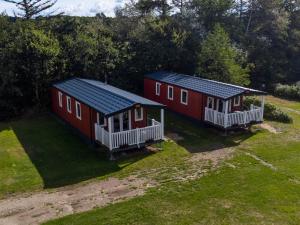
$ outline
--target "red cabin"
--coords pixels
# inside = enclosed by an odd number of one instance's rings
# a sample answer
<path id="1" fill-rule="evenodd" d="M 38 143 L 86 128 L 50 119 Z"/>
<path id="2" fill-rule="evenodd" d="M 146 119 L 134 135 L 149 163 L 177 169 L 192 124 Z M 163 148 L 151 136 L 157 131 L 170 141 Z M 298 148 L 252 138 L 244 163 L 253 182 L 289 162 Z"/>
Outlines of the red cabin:
<path id="1" fill-rule="evenodd" d="M 164 132 L 164 107 L 163 105 L 101 82 L 93 80 L 75 78 L 54 84 L 51 91 L 52 95 L 52 111 L 77 130 L 92 142 L 101 144 L 109 148 L 112 152 L 122 150 L 139 147 L 163 140 Z M 161 110 L 161 121 L 149 120 L 147 113 L 147 108 L 156 108 Z"/>
<path id="2" fill-rule="evenodd" d="M 171 110 L 197 120 L 206 122 L 226 129 L 229 128 L 239 126 L 243 126 L 254 123 L 259 123 L 263 121 L 264 105 L 264 96 L 266 93 L 256 90 L 234 85 L 214 81 L 181 74 L 166 72 L 158 72 L 149 74 L 144 77 L 144 96 L 149 99 L 159 102 L 167 106 Z M 251 105 L 250 109 L 244 110 L 243 102 L 244 96 L 252 94 L 262 96 L 262 103 L 260 107 Z"/>

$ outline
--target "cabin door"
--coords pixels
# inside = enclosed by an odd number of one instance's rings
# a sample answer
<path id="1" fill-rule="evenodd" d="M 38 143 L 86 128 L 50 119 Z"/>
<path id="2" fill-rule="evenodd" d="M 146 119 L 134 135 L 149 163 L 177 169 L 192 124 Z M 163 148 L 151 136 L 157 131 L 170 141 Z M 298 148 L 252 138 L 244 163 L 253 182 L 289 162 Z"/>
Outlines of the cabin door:
<path id="1" fill-rule="evenodd" d="M 224 105 L 224 101 L 219 99 L 217 101 L 216 110 L 219 112 L 225 112 Z"/>

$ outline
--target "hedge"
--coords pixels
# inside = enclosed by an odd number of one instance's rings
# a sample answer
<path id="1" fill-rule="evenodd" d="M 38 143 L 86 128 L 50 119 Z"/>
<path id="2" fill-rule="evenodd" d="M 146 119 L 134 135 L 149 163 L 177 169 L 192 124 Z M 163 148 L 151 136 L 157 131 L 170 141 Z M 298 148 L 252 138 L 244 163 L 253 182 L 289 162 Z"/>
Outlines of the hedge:
<path id="1" fill-rule="evenodd" d="M 287 85 L 277 84 L 274 89 L 274 94 L 277 96 L 289 99 L 300 100 L 300 85 L 297 84 L 293 85 Z"/>
<path id="2" fill-rule="evenodd" d="M 292 123 L 293 121 L 292 117 L 289 116 L 289 115 L 278 108 L 273 104 L 269 103 L 267 103 L 265 104 L 264 113 L 264 117 L 269 120 L 276 121 L 284 123 Z M 249 109 L 251 104 L 260 106 L 261 103 L 258 99 L 249 97 L 250 98 L 246 98 L 244 102 L 245 106 Z"/>

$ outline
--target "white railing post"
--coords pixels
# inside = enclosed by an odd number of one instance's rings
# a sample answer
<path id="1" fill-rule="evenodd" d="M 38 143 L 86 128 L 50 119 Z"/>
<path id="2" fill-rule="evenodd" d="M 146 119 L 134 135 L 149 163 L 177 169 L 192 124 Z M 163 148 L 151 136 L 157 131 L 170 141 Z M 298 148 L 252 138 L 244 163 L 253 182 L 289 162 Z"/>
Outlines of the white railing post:
<path id="1" fill-rule="evenodd" d="M 161 112 L 161 134 L 163 140 L 164 138 L 164 110 L 162 107 Z"/>
<path id="2" fill-rule="evenodd" d="M 244 117 L 244 122 L 243 120 L 245 126 L 247 123 L 247 111 L 244 111 L 243 115 Z"/>
<path id="3" fill-rule="evenodd" d="M 108 126 L 109 140 L 109 150 L 112 150 L 112 118 L 111 115 L 108 119 Z"/>
<path id="4" fill-rule="evenodd" d="M 265 96 L 261 96 L 261 121 L 265 120 L 264 119 L 264 108 L 265 100 Z"/>
<path id="5" fill-rule="evenodd" d="M 137 135 L 137 144 L 139 148 L 140 140 L 140 129 L 138 128 L 136 129 Z"/>
<path id="6" fill-rule="evenodd" d="M 98 140 L 98 132 L 97 127 L 98 129 L 96 122 L 94 126 L 95 128 L 95 140 Z"/>
<path id="7" fill-rule="evenodd" d="M 128 111 L 129 127 L 129 130 L 132 130 L 132 119 L 131 110 Z"/>
<path id="8" fill-rule="evenodd" d="M 224 122 L 224 128 L 227 128 L 228 126 L 228 118 L 229 104 L 228 100 L 226 101 L 225 102 L 225 107 Z"/>
<path id="9" fill-rule="evenodd" d="M 119 116 L 119 125 L 120 131 L 123 131 L 123 113 L 120 113 Z"/>
<path id="10" fill-rule="evenodd" d="M 101 127 L 101 142 L 104 146 L 104 127 Z"/>

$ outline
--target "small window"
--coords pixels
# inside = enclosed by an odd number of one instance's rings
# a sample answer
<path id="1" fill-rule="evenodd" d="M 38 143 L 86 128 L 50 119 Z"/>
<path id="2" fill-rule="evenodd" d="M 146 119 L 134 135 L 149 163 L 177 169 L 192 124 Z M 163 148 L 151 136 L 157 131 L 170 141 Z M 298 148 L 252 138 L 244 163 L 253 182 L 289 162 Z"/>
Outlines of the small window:
<path id="1" fill-rule="evenodd" d="M 103 114 L 99 113 L 97 113 L 97 124 L 102 126 L 106 126 L 106 120 Z"/>
<path id="2" fill-rule="evenodd" d="M 58 92 L 58 93 L 59 107 L 62 108 L 63 106 L 62 102 L 62 98 L 63 96 L 61 92 Z"/>
<path id="3" fill-rule="evenodd" d="M 80 119 L 81 121 L 81 104 L 80 103 L 76 101 L 76 115 L 77 119 Z"/>
<path id="4" fill-rule="evenodd" d="M 238 96 L 234 98 L 234 106 L 240 106 L 240 96 Z"/>
<path id="5" fill-rule="evenodd" d="M 184 90 L 181 90 L 181 103 L 185 105 L 188 105 L 188 91 Z"/>
<path id="6" fill-rule="evenodd" d="M 67 111 L 70 113 L 72 113 L 71 104 L 71 99 L 68 95 L 67 98 Z"/>
<path id="7" fill-rule="evenodd" d="M 214 109 L 214 98 L 212 97 L 208 97 L 207 100 L 207 108 L 212 109 Z"/>
<path id="8" fill-rule="evenodd" d="M 159 96 L 160 96 L 160 92 L 161 84 L 157 82 L 156 85 L 156 95 Z"/>
<path id="9" fill-rule="evenodd" d="M 143 109 L 141 106 L 140 108 L 136 108 L 135 111 L 135 121 L 142 121 L 143 119 Z"/>
<path id="10" fill-rule="evenodd" d="M 172 86 L 168 86 L 168 98 L 169 100 L 173 100 L 173 87 Z"/>

